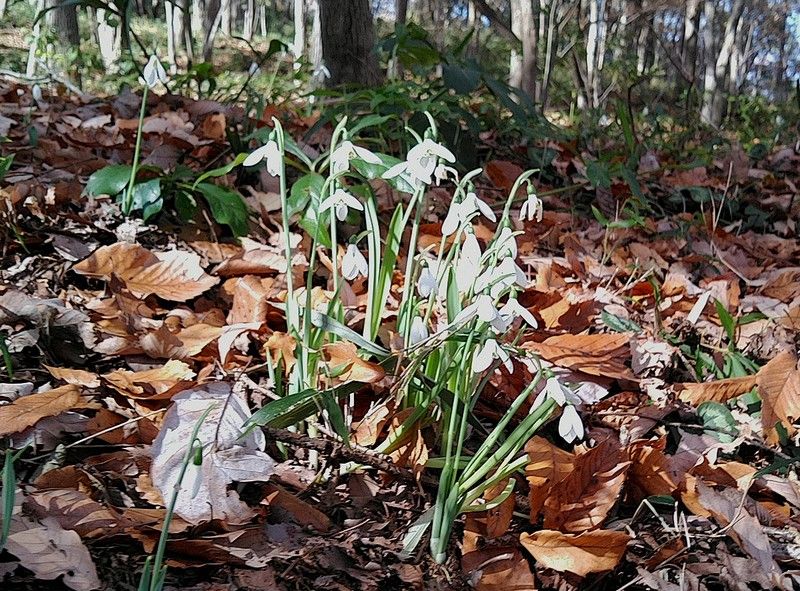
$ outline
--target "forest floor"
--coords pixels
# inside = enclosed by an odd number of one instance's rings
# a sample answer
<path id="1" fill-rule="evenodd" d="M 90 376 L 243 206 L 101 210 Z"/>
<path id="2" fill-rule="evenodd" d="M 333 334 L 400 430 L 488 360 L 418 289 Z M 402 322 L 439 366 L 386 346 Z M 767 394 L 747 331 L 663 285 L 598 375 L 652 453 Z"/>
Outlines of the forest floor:
<path id="1" fill-rule="evenodd" d="M 507 503 L 459 521 L 444 565 L 434 564 L 424 542 L 409 558 L 401 555 L 404 536 L 435 499 L 435 470 L 421 469 L 434 443 L 426 432 L 393 453 L 394 471 L 377 470 L 387 459 L 368 450 L 401 420 L 390 404 L 369 404 L 390 398 L 384 381 L 359 390 L 351 449 L 321 435 L 320 474 L 308 469 L 307 452 L 313 440 L 267 429 L 265 450 L 280 461 L 268 481 L 232 485 L 223 479 L 204 492 L 220 513 L 210 520 L 173 520 L 169 531 L 167 588 L 185 590 L 416 589 L 800 589 L 800 491 L 795 464 L 800 457 L 796 421 L 800 416 L 800 244 L 798 240 L 800 157 L 795 146 L 779 146 L 755 157 L 733 143 L 697 167 L 651 148 L 641 155 L 637 171 L 639 188 L 653 210 L 615 219 L 631 192 L 620 178 L 594 184 L 587 154 L 572 143 L 548 142 L 547 180 L 539 180 L 544 206 L 543 221 L 520 224 L 518 261 L 532 283 L 518 298 L 539 322 L 523 343 L 575 385 L 587 437 L 575 447 L 561 441 L 554 421 L 525 447 L 531 461 Z M 2 589 L 136 589 L 146 556 L 155 552 L 167 504 L 151 470 L 153 444 L 178 393 L 219 381 L 230 384 L 255 409 L 270 395 L 266 358 L 281 352 L 280 250 L 274 241 L 281 221 L 276 186 L 266 174 L 245 180 L 233 172 L 219 182 L 241 187 L 252 212 L 250 236 L 238 243 L 206 215 L 184 224 L 166 209 L 155 225 L 126 221 L 111 197 L 86 197 L 87 177 L 108 164 L 131 163 L 140 98 L 128 93 L 106 100 L 46 96 L 36 104 L 27 88 L 0 82 L 1 154 L 15 156 L 0 179 L 0 331 L 9 349 L 0 367 L 8 379 L 0 385 L 0 433 L 14 449 L 29 448 L 14 463 L 17 486 L 10 536 L 0 562 Z M 200 171 L 231 158 L 226 131 L 243 113 L 218 103 L 151 96 L 143 146 L 144 164 L 171 171 L 181 164 Z M 519 365 L 513 373 L 497 370 L 476 410 L 483 421 L 497 420 L 531 376 Z M 489 159 L 477 191 L 488 201 L 506 196 L 525 159 Z M 422 239 L 434 240 L 449 205 L 450 190 L 431 188 Z M 314 121 L 286 114 L 284 126 L 299 141 Z M 379 218 L 388 219 L 403 194 L 383 188 Z M 311 153 L 330 139 L 327 126 L 302 145 Z M 367 286 L 355 281 L 350 300 L 357 311 Z M 575 207 L 591 201 L 606 224 Z M 356 459 L 364 468 L 340 474 L 338 467 Z"/>

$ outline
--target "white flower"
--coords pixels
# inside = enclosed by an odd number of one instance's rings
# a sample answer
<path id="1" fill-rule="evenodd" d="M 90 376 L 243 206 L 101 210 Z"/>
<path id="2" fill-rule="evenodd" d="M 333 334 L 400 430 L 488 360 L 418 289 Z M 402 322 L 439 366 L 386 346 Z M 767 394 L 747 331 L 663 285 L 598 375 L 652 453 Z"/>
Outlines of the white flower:
<path id="1" fill-rule="evenodd" d="M 562 414 L 559 420 L 558 429 L 559 434 L 568 444 L 577 439 L 582 439 L 584 435 L 584 427 L 580 417 L 574 406 L 570 405 L 566 405 L 563 409 Z"/>
<path id="2" fill-rule="evenodd" d="M 332 175 L 348 171 L 350 167 L 349 163 L 351 159 L 357 158 L 373 164 L 381 164 L 380 158 L 370 151 L 364 148 L 355 145 L 348 140 L 345 140 L 334 150 L 330 157 L 330 170 Z"/>
<path id="3" fill-rule="evenodd" d="M 559 406 L 564 406 L 568 403 L 573 404 L 580 403 L 580 400 L 571 389 L 567 387 L 559 381 L 557 377 L 554 376 L 547 379 L 544 390 L 547 396 L 556 402 Z"/>
<path id="4" fill-rule="evenodd" d="M 351 243 L 348 246 L 342 261 L 342 275 L 346 280 L 351 281 L 360 275 L 367 276 L 368 272 L 368 262 L 356 245 Z"/>
<path id="5" fill-rule="evenodd" d="M 431 139 L 427 138 L 409 150 L 406 160 L 393 166 L 383 174 L 383 178 L 390 179 L 403 174 L 413 186 L 418 187 L 423 184 L 430 185 L 439 165 L 439 158 L 451 163 L 455 162 L 455 157 L 451 151 Z"/>
<path id="6" fill-rule="evenodd" d="M 440 162 L 436 167 L 434 171 L 434 176 L 437 185 L 448 178 L 450 176 L 455 179 L 457 179 L 458 175 L 457 171 L 453 168 L 445 165 Z"/>
<path id="7" fill-rule="evenodd" d="M 453 324 L 456 325 L 467 322 L 476 317 L 487 323 L 493 323 L 497 319 L 499 314 L 493 299 L 489 295 L 481 294 L 475 298 L 474 302 L 470 304 L 459 312 L 453 320 Z"/>
<path id="8" fill-rule="evenodd" d="M 167 79 L 168 81 L 166 72 L 156 55 L 151 55 L 151 56 L 143 71 L 143 79 L 150 89 L 155 88 L 159 82 L 166 85 Z"/>
<path id="9" fill-rule="evenodd" d="M 189 492 L 189 498 L 194 499 L 197 495 L 203 482 L 202 464 L 196 464 L 193 460 L 188 463 L 181 485 L 181 488 Z"/>
<path id="10" fill-rule="evenodd" d="M 518 302 L 517 298 L 509 298 L 506 304 L 499 309 L 498 314 L 498 318 L 491 324 L 498 333 L 506 331 L 517 318 L 521 318 L 529 325 L 533 328 L 537 328 L 538 324 L 536 320 L 530 312 Z"/>
<path id="11" fill-rule="evenodd" d="M 513 372 L 513 364 L 507 351 L 492 338 L 488 338 L 485 342 L 482 347 L 474 351 L 472 361 L 472 371 L 475 373 L 481 373 L 490 367 L 495 359 L 499 359 L 504 365 L 509 372 Z"/>
<path id="12" fill-rule="evenodd" d="M 423 319 L 419 316 L 415 316 L 412 321 L 411 328 L 410 326 L 409 344 L 413 346 L 427 339 L 429 335 L 428 329 Z"/>
<path id="13" fill-rule="evenodd" d="M 320 213 L 328 210 L 334 208 L 336 216 L 339 221 L 345 221 L 349 209 L 354 209 L 359 211 L 363 211 L 363 205 L 352 195 L 343 189 L 339 188 L 325 200 L 320 208 Z"/>
<path id="14" fill-rule="evenodd" d="M 541 222 L 543 215 L 543 204 L 540 198 L 536 194 L 535 192 L 531 191 L 528 195 L 527 199 L 521 207 L 519 215 L 519 220 L 522 221 L 524 220 Z"/>
<path id="15" fill-rule="evenodd" d="M 516 285 L 523 288 L 527 286 L 527 278 L 525 274 L 516 264 L 512 258 L 506 257 L 496 266 L 486 270 L 476 279 L 476 291 L 481 292 L 489 288 L 490 295 L 494 298 L 498 298 L 506 289 Z"/>
<path id="16" fill-rule="evenodd" d="M 516 234 L 508 226 L 503 227 L 498 237 L 493 241 L 492 248 L 500 259 L 507 257 L 516 258 L 518 250 L 516 240 Z"/>
<path id="17" fill-rule="evenodd" d="M 464 293 L 470 288 L 478 275 L 480 271 L 480 266 L 482 255 L 478 241 L 474 233 L 468 232 L 459 253 L 459 257 L 455 267 L 455 276 L 459 292 Z"/>
<path id="18" fill-rule="evenodd" d="M 243 162 L 243 166 L 254 166 L 266 159 L 267 171 L 270 175 L 275 176 L 280 174 L 282 159 L 282 155 L 276 140 L 269 140 L 266 144 L 250 153 Z"/>
<path id="19" fill-rule="evenodd" d="M 490 206 L 478 198 L 474 192 L 469 192 L 463 201 L 459 203 L 452 202 L 441 228 L 442 236 L 448 236 L 453 233 L 465 223 L 469 220 L 473 213 L 479 212 L 492 222 L 496 222 L 496 217 Z"/>
<path id="20" fill-rule="evenodd" d="M 430 263 L 421 269 L 417 282 L 417 290 L 420 296 L 424 298 L 429 297 L 431 293 L 435 293 L 437 289 L 437 278 L 432 265 Z"/>

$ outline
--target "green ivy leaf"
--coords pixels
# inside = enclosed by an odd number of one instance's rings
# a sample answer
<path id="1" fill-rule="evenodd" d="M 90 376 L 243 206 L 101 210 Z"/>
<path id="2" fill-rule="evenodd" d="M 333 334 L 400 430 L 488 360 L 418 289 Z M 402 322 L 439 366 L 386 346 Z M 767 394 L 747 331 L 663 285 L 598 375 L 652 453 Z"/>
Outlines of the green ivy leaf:
<path id="1" fill-rule="evenodd" d="M 89 178 L 83 194 L 92 196 L 105 195 L 115 196 L 120 193 L 127 185 L 130 179 L 131 169 L 131 165 L 111 165 L 94 172 Z"/>
<path id="2" fill-rule="evenodd" d="M 248 221 L 248 210 L 243 198 L 237 192 L 209 183 L 199 183 L 196 188 L 203 196 L 211 209 L 212 217 L 219 223 L 227 225 L 235 236 L 244 236 L 249 232 Z"/>
<path id="3" fill-rule="evenodd" d="M 142 210 L 143 214 L 143 219 L 146 221 L 161 210 L 163 205 L 163 200 L 161 196 L 161 186 L 159 178 L 136 184 L 133 190 L 133 210 Z"/>
<path id="4" fill-rule="evenodd" d="M 611 314 L 604 310 L 601 314 L 601 319 L 608 327 L 617 332 L 623 333 L 628 332 L 641 333 L 643 329 L 635 321 Z"/>
<path id="5" fill-rule="evenodd" d="M 467 68 L 456 65 L 442 65 L 442 79 L 446 87 L 450 88 L 460 95 L 466 95 L 474 91 L 480 83 L 481 79 L 481 72 L 471 68 Z"/>
<path id="6" fill-rule="evenodd" d="M 707 401 L 698 406 L 697 411 L 698 415 L 703 422 L 703 426 L 708 430 L 707 432 L 724 443 L 729 443 L 737 437 L 739 432 L 737 424 L 729 409 L 723 404 L 713 401 Z"/>
<path id="7" fill-rule="evenodd" d="M 310 173 L 299 178 L 293 185 L 287 200 L 288 209 L 287 214 L 289 218 L 305 210 L 313 198 L 318 202 L 325 181 L 324 177 L 315 173 Z"/>

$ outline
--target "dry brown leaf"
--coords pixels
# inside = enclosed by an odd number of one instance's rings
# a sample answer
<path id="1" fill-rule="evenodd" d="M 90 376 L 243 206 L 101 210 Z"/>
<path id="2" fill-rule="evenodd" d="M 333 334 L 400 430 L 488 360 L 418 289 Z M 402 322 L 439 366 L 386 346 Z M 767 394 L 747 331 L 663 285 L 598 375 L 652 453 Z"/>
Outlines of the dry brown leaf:
<path id="1" fill-rule="evenodd" d="M 669 472 L 670 468 L 669 462 L 664 452 L 666 445 L 666 438 L 664 437 L 656 441 L 638 441 L 628 446 L 627 451 L 632 464 L 628 474 L 629 483 L 637 488 L 639 493 L 635 498 L 640 501 L 647 496 L 660 495 L 670 495 L 677 489 L 677 485 Z M 632 494 L 629 488 L 628 495 Z"/>
<path id="2" fill-rule="evenodd" d="M 773 445 L 779 443 L 780 438 L 776 426 L 779 422 L 791 437 L 797 430 L 793 424 L 796 419 L 800 418 L 800 372 L 797 368 L 797 358 L 791 352 L 783 352 L 777 356 L 760 369 L 756 377 L 759 393 L 762 399 L 762 422 L 766 440 Z"/>
<path id="3" fill-rule="evenodd" d="M 385 371 L 380 365 L 361 359 L 358 355 L 358 350 L 354 344 L 344 341 L 324 345 L 323 350 L 331 372 L 344 382 L 353 382 L 374 383 L 381 380 L 385 375 Z"/>
<path id="4" fill-rule="evenodd" d="M 524 448 L 529 457 L 529 464 L 525 467 L 526 477 L 530 486 L 529 498 L 530 502 L 530 517 L 531 523 L 536 523 L 546 500 L 550 495 L 551 491 L 569 475 L 574 467 L 575 459 L 574 455 L 555 446 L 546 439 L 535 435 Z"/>
<path id="5" fill-rule="evenodd" d="M 171 398 L 183 386 L 188 386 L 188 382 L 197 375 L 186 363 L 176 360 L 170 360 L 164 366 L 142 371 L 131 371 L 119 369 L 103 375 L 102 378 L 114 389 L 125 396 L 155 400 Z"/>
<path id="6" fill-rule="evenodd" d="M 69 384 L 91 388 L 97 388 L 101 385 L 99 377 L 95 373 L 83 370 L 66 368 L 52 367 L 44 364 L 44 366 L 53 377 Z"/>
<path id="7" fill-rule="evenodd" d="M 274 365 L 277 366 L 282 359 L 285 373 L 289 374 L 296 361 L 294 353 L 296 346 L 296 342 L 293 336 L 286 333 L 276 331 L 271 334 L 264 345 L 266 351 L 270 356 Z"/>
<path id="8" fill-rule="evenodd" d="M 599 528 L 607 517 L 609 512 L 616 503 L 623 486 L 630 463 L 622 452 L 618 441 L 608 438 L 595 447 L 576 457 L 574 470 L 554 489 L 544 504 L 544 528 L 578 533 Z"/>
<path id="9" fill-rule="evenodd" d="M 756 376 L 743 376 L 745 377 L 730 378 L 700 383 L 687 383 L 675 384 L 679 390 L 679 398 L 684 401 L 695 406 L 708 401 L 713 401 L 722 403 L 747 393 L 756 386 Z"/>
<path id="10" fill-rule="evenodd" d="M 200 258 L 195 252 L 171 251 L 154 254 L 139 246 L 125 243 L 118 243 L 109 246 L 101 247 L 86 259 L 73 267 L 74 271 L 84 275 L 110 280 L 112 275 L 118 277 L 135 296 L 142 298 L 152 294 L 170 301 L 185 301 L 195 298 L 217 284 L 219 280 L 206 274 L 200 264 Z"/>
<path id="11" fill-rule="evenodd" d="M 461 563 L 463 570 L 473 582 L 477 579 L 474 588 L 479 591 L 535 591 L 535 581 L 528 562 L 517 547 L 508 545 L 507 541 L 493 541 L 487 538 L 486 520 L 477 514 L 468 513 L 465 521 Z"/>
<path id="12" fill-rule="evenodd" d="M 104 535 L 111 535 L 120 527 L 125 526 L 122 517 L 91 498 L 86 494 L 74 489 L 55 489 L 33 492 L 26 499 L 25 504 L 39 518 L 53 517 L 63 529 L 74 531 L 84 538 L 92 538 Z"/>
<path id="13" fill-rule="evenodd" d="M 403 439 L 398 440 L 399 445 L 389 455 L 395 463 L 401 466 L 409 467 L 419 476 L 422 472 L 429 458 L 429 451 L 419 428 L 417 427 L 403 430 Z M 398 435 L 405 420 L 410 417 L 415 409 L 409 408 L 398 413 L 392 418 L 387 439 L 394 440 Z"/>
<path id="14" fill-rule="evenodd" d="M 226 286 L 232 282 L 232 290 L 233 302 L 226 321 L 230 324 L 253 322 L 265 322 L 267 318 L 268 303 L 267 299 L 268 293 L 264 283 L 270 279 L 262 279 L 253 275 L 227 280 Z"/>
<path id="15" fill-rule="evenodd" d="M 630 334 L 605 334 L 581 335 L 564 334 L 551 337 L 540 343 L 531 341 L 524 344 L 524 348 L 534 351 L 546 360 L 556 365 L 596 376 L 601 376 L 632 381 L 637 380 L 625 363 L 630 358 Z"/>
<path id="16" fill-rule="evenodd" d="M 58 415 L 77 406 L 81 401 L 80 389 L 76 385 L 69 384 L 44 392 L 31 394 L 18 398 L 14 402 L 0 407 L 0 436 L 16 433 L 34 425 L 43 418 Z"/>
<path id="17" fill-rule="evenodd" d="M 263 503 L 270 507 L 271 511 L 287 513 L 291 521 L 303 526 L 309 526 L 319 532 L 326 532 L 330 530 L 332 524 L 329 518 L 319 510 L 293 495 L 277 484 L 267 483 L 264 488 L 265 496 Z"/>
<path id="18" fill-rule="evenodd" d="M 561 572 L 571 572 L 583 577 L 591 573 L 611 571 L 618 565 L 624 554 L 630 538 L 625 532 L 603 530 L 587 532 L 577 535 L 568 534 L 550 530 L 543 530 L 531 534 L 523 533 L 520 537 L 520 543 L 536 560 L 541 566 Z"/>
<path id="19" fill-rule="evenodd" d="M 174 334 L 163 325 L 157 330 L 144 335 L 138 340 L 143 351 L 152 358 L 174 359 L 187 359 L 199 354 L 207 345 L 218 338 L 223 331 L 221 327 L 200 323 L 179 330 Z"/>

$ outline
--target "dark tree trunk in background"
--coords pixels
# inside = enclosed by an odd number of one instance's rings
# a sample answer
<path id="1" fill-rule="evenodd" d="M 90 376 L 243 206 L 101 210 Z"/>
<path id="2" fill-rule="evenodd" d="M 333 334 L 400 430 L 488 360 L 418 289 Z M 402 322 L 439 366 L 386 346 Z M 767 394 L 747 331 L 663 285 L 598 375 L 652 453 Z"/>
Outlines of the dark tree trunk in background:
<path id="1" fill-rule="evenodd" d="M 374 26 L 369 0 L 319 0 L 323 60 L 330 73 L 330 77 L 327 81 L 327 86 L 335 86 L 349 83 L 370 86 L 378 84 L 382 77 L 374 50 L 375 39 Z"/>
<path id="2" fill-rule="evenodd" d="M 408 0 L 396 0 L 395 5 L 396 14 L 395 23 L 398 24 L 405 24 L 407 20 L 408 8 Z"/>
<path id="3" fill-rule="evenodd" d="M 77 48 L 80 42 L 80 36 L 78 27 L 77 8 L 75 4 L 63 5 L 63 0 L 48 0 L 47 5 L 57 7 L 47 12 L 47 23 L 55 31 L 62 49 L 73 48 Z"/>

